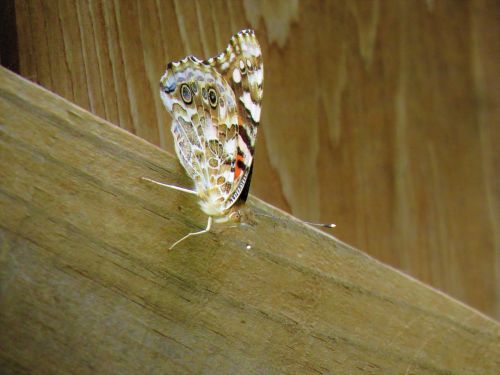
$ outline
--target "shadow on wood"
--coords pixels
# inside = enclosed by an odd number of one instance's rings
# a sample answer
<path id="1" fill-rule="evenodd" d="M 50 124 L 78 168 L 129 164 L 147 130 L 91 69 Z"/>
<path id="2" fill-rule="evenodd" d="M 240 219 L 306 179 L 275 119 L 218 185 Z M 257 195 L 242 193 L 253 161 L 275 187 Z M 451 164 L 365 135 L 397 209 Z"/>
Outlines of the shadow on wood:
<path id="1" fill-rule="evenodd" d="M 0 364 L 4 372 L 75 373 L 375 373 L 500 373 L 500 326 L 485 316 L 294 219 L 283 221 L 260 218 L 255 225 L 236 228 L 219 227 L 214 233 L 187 240 L 171 253 L 165 249 L 183 234 L 204 227 L 206 220 L 192 196 L 142 183 L 141 175 L 187 187 L 189 183 L 174 157 L 1 68 L 0 73 L 1 196 L 0 319 Z M 284 217 L 283 213 L 253 198 L 249 203 L 254 210 Z"/>

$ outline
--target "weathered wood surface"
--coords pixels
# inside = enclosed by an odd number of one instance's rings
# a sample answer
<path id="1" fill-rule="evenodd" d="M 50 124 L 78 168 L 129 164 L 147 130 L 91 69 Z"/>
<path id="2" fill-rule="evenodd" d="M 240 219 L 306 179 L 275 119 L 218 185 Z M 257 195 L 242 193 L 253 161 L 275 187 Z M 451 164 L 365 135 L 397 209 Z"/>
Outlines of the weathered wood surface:
<path id="1" fill-rule="evenodd" d="M 451 1 L 173 1 L 75 1 L 31 0 L 16 2 L 21 74 L 35 81 L 104 118 L 172 152 L 169 117 L 159 101 L 158 82 L 167 62 L 191 54 L 206 58 L 222 50 L 233 32 L 245 27 L 255 28 L 263 49 L 265 65 L 265 93 L 252 190 L 255 195 L 302 218 L 338 223 L 336 234 L 341 239 L 500 319 L 499 191 L 498 154 L 494 142 L 499 139 L 500 107 L 500 1 L 491 0 Z"/>
<path id="2" fill-rule="evenodd" d="M 220 374 L 305 373 L 379 373 L 492 374 L 500 372 L 500 325 L 480 313 L 253 198 L 250 204 L 256 212 L 267 212 L 289 220 L 276 221 L 260 216 L 252 226 L 225 229 L 184 242 L 173 252 L 165 249 L 182 234 L 205 226 L 205 220 L 192 196 L 148 185 L 138 178 L 145 176 L 183 185 L 188 183 L 177 161 L 170 155 L 0 67 L 0 222 L 1 226 L 0 287 L 0 367 L 3 373 L 152 373 L 215 373 Z"/>

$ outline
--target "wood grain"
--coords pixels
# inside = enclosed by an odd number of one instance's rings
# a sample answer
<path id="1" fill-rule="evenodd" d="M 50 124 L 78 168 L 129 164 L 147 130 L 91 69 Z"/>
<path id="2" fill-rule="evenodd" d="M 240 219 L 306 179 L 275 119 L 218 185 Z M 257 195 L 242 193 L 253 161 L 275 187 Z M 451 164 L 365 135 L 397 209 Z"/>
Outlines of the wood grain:
<path id="1" fill-rule="evenodd" d="M 491 374 L 500 372 L 500 325 L 489 318 L 252 197 L 250 204 L 256 213 L 272 213 L 285 221 L 258 216 L 251 226 L 226 229 L 187 241 L 175 251 L 166 252 L 168 245 L 184 233 L 202 227 L 206 221 L 191 196 L 150 186 L 140 181 L 141 175 L 181 184 L 188 182 L 174 157 L 0 67 L 0 213 L 1 217 L 0 298 L 0 367 L 4 373 L 209 373 L 226 374 L 297 373 Z"/>
<path id="2" fill-rule="evenodd" d="M 498 149 L 500 114 L 500 2 L 484 0 L 456 1 L 174 1 L 30 1 L 16 2 L 21 74 L 166 150 L 174 150 L 169 129 L 170 121 L 158 98 L 158 81 L 168 61 L 192 54 L 205 58 L 222 51 L 233 32 L 245 27 L 255 28 L 263 49 L 266 74 L 262 119 L 252 193 L 306 220 L 337 222 L 336 236 L 370 254 L 466 302 L 492 316 L 500 319 L 500 243 Z"/>

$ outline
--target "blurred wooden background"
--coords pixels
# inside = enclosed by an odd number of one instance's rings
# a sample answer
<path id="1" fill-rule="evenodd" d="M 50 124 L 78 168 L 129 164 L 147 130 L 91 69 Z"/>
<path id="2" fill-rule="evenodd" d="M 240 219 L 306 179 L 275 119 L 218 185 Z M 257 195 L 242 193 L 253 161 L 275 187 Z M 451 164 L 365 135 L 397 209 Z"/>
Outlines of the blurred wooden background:
<path id="1" fill-rule="evenodd" d="M 2 62 L 13 60 L 23 75 L 100 116 L 169 151 L 173 151 L 169 117 L 159 101 L 158 82 L 168 61 L 193 53 L 201 58 L 215 55 L 225 47 L 231 35 L 242 28 L 255 28 L 264 53 L 265 83 L 262 121 L 251 193 L 303 219 L 336 222 L 335 236 L 499 319 L 500 315 L 500 284 L 498 147 L 500 114 L 500 2 L 479 0 L 461 1 L 217 1 L 28 1 L 15 2 L 16 29 L 11 31 L 17 40 L 18 60 L 8 51 L 2 51 Z"/>

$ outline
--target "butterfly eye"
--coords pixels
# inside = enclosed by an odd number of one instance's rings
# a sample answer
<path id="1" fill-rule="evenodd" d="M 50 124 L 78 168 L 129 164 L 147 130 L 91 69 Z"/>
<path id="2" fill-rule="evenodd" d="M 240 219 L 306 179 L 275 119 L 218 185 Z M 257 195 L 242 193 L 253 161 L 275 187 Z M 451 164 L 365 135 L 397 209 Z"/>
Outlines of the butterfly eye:
<path id="1" fill-rule="evenodd" d="M 241 215 L 239 211 L 234 211 L 229 214 L 230 221 L 231 219 L 234 222 L 240 222 L 241 220 Z"/>
<path id="2" fill-rule="evenodd" d="M 187 104 L 190 104 L 192 101 L 192 96 L 191 91 L 188 85 L 187 84 L 183 84 L 180 89 L 181 93 L 182 100 Z"/>
<path id="3" fill-rule="evenodd" d="M 211 107 L 214 108 L 217 106 L 217 95 L 214 89 L 212 87 L 210 90 L 209 88 L 208 94 L 209 102 Z"/>

